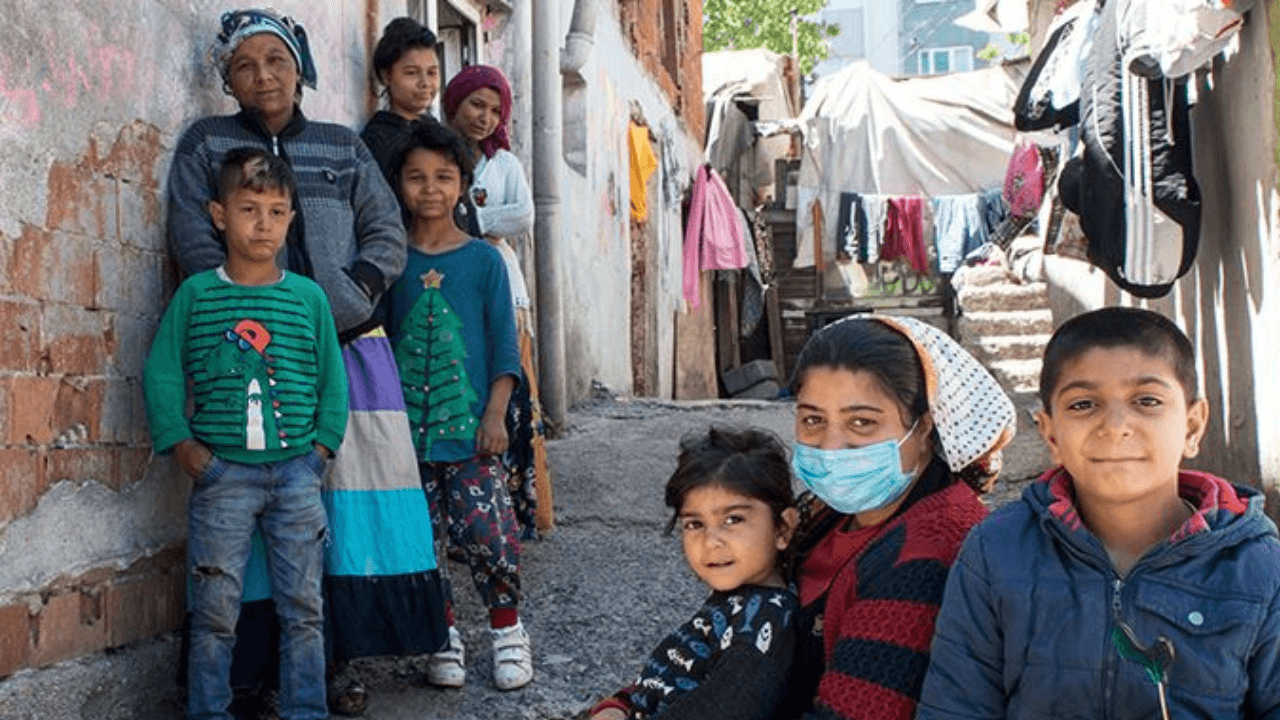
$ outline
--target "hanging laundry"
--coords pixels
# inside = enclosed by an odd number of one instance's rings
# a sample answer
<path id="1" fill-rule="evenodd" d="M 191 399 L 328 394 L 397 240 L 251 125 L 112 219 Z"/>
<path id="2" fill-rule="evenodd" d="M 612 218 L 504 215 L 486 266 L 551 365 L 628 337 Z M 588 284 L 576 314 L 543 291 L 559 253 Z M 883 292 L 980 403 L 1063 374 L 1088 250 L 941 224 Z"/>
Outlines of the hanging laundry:
<path id="1" fill-rule="evenodd" d="M 968 254 L 989 241 L 985 213 L 985 200 L 982 194 L 940 196 L 932 200 L 934 219 L 934 234 L 939 271 L 943 273 L 954 272 Z"/>
<path id="2" fill-rule="evenodd" d="M 753 236 L 753 225 L 745 211 L 738 207 L 738 216 L 748 262 L 746 272 L 742 273 L 742 300 L 740 308 L 739 330 L 740 336 L 745 338 L 753 333 L 763 317 L 764 311 L 764 298 L 765 286 L 759 262 L 756 242 Z"/>
<path id="3" fill-rule="evenodd" d="M 923 199 L 919 197 L 896 197 L 889 199 L 884 243 L 880 249 L 880 259 L 886 261 L 906 259 L 916 273 L 925 274 L 929 272 L 928 259 L 923 237 Z"/>
<path id="4" fill-rule="evenodd" d="M 628 128 L 628 139 L 630 162 L 630 197 L 631 217 L 640 222 L 647 220 L 647 181 L 659 164 L 650 144 L 649 128 L 631 121 Z"/>
<path id="5" fill-rule="evenodd" d="M 1121 288 L 1137 296 L 1149 298 L 1166 295 L 1176 280 L 1191 268 L 1198 245 L 1201 213 L 1200 194 L 1192 169 L 1192 143 L 1187 80 L 1149 79 L 1133 74 L 1129 50 L 1119 39 L 1134 34 L 1120 31 L 1121 11 L 1130 9 L 1130 0 L 1113 0 L 1103 7 L 1089 65 L 1085 73 L 1081 107 L 1082 156 L 1070 159 L 1060 175 L 1059 188 L 1065 207 L 1078 214 L 1088 242 L 1087 256 Z"/>
<path id="6" fill-rule="evenodd" d="M 1199 68 L 1236 41 L 1236 37 L 1244 22 L 1244 13 L 1254 4 L 1252 0 L 1115 0 L 1118 4 L 1119 45 L 1125 49 L 1126 66 L 1148 78 L 1179 78 Z"/>
<path id="7" fill-rule="evenodd" d="M 861 194 L 856 193 L 841 193 L 837 232 L 837 249 L 850 259 L 860 263 L 866 263 L 868 258 L 867 245 L 867 217 Z"/>
<path id="8" fill-rule="evenodd" d="M 863 202 L 864 210 L 867 220 L 865 237 L 866 251 L 866 263 L 878 263 L 881 258 L 881 250 L 884 240 L 888 216 L 888 197 L 877 195 L 863 195 Z"/>
<path id="9" fill-rule="evenodd" d="M 1004 198 L 1009 206 L 1010 214 L 1016 217 L 1030 217 L 1038 212 L 1043 195 L 1044 183 L 1043 169 L 1038 146 L 1023 142 L 1015 148 L 1007 170 L 1004 188 Z"/>
<path id="10" fill-rule="evenodd" d="M 1078 122 L 1081 78 L 1085 61 L 1090 51 L 1097 20 L 1095 0 L 1082 0 L 1066 10 L 1053 21 L 1048 30 L 1048 39 L 1033 63 L 1014 103 L 1015 127 L 1023 132 L 1074 126 Z"/>
<path id="11" fill-rule="evenodd" d="M 1008 206 L 1003 197 L 1003 188 L 992 188 L 983 191 L 980 195 L 983 211 L 984 223 L 989 237 L 1010 215 Z"/>
<path id="12" fill-rule="evenodd" d="M 704 164 L 699 167 L 695 177 L 683 250 L 683 296 L 696 310 L 700 305 L 700 271 L 713 269 L 739 269 L 747 266 L 748 262 L 738 210 L 727 187 L 717 172 Z"/>

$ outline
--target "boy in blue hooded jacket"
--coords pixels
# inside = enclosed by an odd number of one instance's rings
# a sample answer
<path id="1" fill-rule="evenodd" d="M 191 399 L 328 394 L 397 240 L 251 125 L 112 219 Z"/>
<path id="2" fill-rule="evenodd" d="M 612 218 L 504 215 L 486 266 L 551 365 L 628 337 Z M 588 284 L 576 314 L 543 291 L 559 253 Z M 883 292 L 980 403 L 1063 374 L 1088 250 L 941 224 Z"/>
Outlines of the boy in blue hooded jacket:
<path id="1" fill-rule="evenodd" d="M 1198 396 L 1194 354 L 1189 340 L 1171 321 L 1155 313 L 1131 308 L 1108 308 L 1072 318 L 1056 332 L 1047 347 L 1040 382 L 1040 430 L 1058 465 L 1025 490 L 1022 500 L 1001 508 L 971 532 L 948 579 L 917 718 L 1280 718 L 1280 544 L 1274 524 L 1264 515 L 1262 494 L 1208 474 L 1180 469 L 1182 459 L 1197 455 L 1208 417 L 1207 401 Z"/>

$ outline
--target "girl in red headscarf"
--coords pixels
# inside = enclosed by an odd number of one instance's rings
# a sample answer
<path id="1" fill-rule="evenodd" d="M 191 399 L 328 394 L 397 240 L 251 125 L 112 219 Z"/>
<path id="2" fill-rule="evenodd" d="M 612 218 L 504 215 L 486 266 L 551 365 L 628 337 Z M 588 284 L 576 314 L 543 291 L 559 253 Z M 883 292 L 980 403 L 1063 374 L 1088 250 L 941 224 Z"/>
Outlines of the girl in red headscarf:
<path id="1" fill-rule="evenodd" d="M 508 420 L 512 500 L 525 537 L 535 537 L 537 530 L 548 530 L 552 524 L 551 480 L 546 465 L 542 421 L 537 395 L 537 383 L 533 365 L 534 345 L 530 300 L 518 258 L 510 242 L 531 235 L 534 206 L 520 161 L 511 153 L 507 127 L 512 108 L 512 94 L 507 80 L 499 69 L 482 64 L 463 68 L 447 85 L 442 100 L 445 121 L 469 142 L 477 162 L 470 193 L 476 210 L 471 217 L 470 234 L 484 237 L 497 247 L 506 263 L 516 314 L 523 369 L 526 378 L 513 397 Z"/>

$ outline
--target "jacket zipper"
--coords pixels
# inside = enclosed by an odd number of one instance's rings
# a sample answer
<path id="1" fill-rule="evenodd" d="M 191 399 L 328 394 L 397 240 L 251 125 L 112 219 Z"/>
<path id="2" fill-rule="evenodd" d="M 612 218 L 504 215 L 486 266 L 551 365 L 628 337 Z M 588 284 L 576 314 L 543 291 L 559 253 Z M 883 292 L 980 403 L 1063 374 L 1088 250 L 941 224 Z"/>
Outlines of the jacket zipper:
<path id="1" fill-rule="evenodd" d="M 1116 576 L 1112 581 L 1111 614 L 1112 622 L 1107 625 L 1103 651 L 1106 659 L 1104 663 L 1104 682 L 1103 693 L 1104 697 L 1103 710 L 1106 715 L 1110 717 L 1114 704 L 1114 695 L 1116 687 L 1118 674 L 1118 657 L 1111 640 L 1111 634 L 1122 620 L 1122 594 L 1125 580 Z"/>
<path id="2" fill-rule="evenodd" d="M 279 139 L 277 135 L 271 135 L 272 151 L 273 155 L 280 157 Z"/>

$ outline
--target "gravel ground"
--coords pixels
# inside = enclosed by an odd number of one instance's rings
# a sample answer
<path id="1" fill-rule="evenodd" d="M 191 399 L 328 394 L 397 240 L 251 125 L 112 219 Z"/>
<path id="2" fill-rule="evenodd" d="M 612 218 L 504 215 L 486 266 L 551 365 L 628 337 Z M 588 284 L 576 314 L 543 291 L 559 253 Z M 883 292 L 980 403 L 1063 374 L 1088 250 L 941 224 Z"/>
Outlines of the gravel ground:
<path id="1" fill-rule="evenodd" d="M 728 401 L 677 403 L 646 400 L 603 399 L 574 409 L 565 436 L 549 443 L 557 526 L 540 540 L 527 543 L 521 564 L 525 595 L 521 613 L 533 641 L 536 676 L 530 687 L 504 694 L 491 687 L 491 657 L 484 612 L 462 565 L 453 564 L 460 629 L 468 650 L 466 687 L 446 691 L 423 685 L 424 664 L 416 659 L 369 659 L 356 662 L 355 669 L 370 691 L 367 720 L 567 720 L 580 717 L 595 701 L 629 682 L 654 644 L 695 610 L 706 593 L 683 563 L 677 539 L 662 534 L 669 515 L 662 503 L 662 485 L 674 466 L 678 438 L 714 423 L 768 428 L 788 442 L 793 438 L 791 405 L 778 402 Z M 25 671 L 0 682 L 0 718 L 18 720 L 180 720 L 182 703 L 172 678 L 178 643 L 173 635 L 36 671 Z M 995 506 L 1017 496 L 1021 483 L 1002 482 L 990 499 Z"/>

